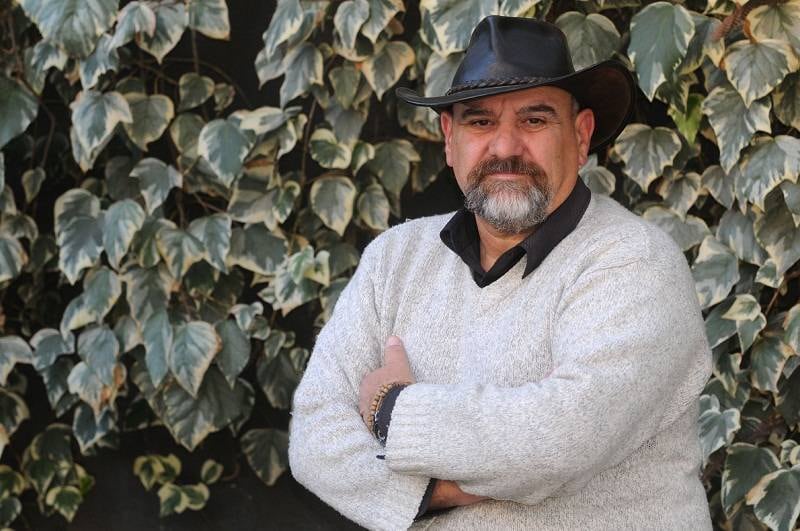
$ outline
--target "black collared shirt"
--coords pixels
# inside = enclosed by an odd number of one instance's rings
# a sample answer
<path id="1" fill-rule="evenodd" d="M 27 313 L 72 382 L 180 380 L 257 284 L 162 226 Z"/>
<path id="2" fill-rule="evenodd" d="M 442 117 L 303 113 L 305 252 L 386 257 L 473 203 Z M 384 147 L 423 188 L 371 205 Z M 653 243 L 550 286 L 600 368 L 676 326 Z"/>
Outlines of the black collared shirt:
<path id="1" fill-rule="evenodd" d="M 482 288 L 497 280 L 510 270 L 523 256 L 527 256 L 523 278 L 536 269 L 553 249 L 568 235 L 574 230 L 589 204 L 591 192 L 579 177 L 575 186 L 570 194 L 560 206 L 555 210 L 524 240 L 501 255 L 489 271 L 484 271 L 480 261 L 480 242 L 474 214 L 463 208 L 456 212 L 440 233 L 441 240 L 465 262 L 470 269 L 477 285 Z"/>

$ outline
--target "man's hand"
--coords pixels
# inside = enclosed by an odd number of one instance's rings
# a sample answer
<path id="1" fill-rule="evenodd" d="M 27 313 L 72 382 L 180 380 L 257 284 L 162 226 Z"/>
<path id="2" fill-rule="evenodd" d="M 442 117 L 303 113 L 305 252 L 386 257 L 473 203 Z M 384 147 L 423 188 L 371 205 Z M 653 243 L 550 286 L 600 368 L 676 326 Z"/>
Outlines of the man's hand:
<path id="1" fill-rule="evenodd" d="M 452 507 L 468 505 L 489 499 L 489 498 L 466 493 L 461 490 L 455 482 L 447 480 L 437 480 L 432 494 L 428 510 L 443 509 Z"/>
<path id="2" fill-rule="evenodd" d="M 401 341 L 397 336 L 390 336 L 385 343 L 383 366 L 365 375 L 361 382 L 359 392 L 359 411 L 365 424 L 369 425 L 368 418 L 372 401 L 381 385 L 395 382 L 404 383 L 415 383 L 405 350 Z"/>

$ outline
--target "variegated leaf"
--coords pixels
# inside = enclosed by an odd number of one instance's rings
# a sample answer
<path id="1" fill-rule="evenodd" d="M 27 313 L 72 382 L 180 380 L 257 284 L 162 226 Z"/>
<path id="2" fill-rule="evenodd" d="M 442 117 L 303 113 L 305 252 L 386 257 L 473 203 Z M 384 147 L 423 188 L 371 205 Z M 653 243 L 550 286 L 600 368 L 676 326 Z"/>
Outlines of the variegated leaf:
<path id="1" fill-rule="evenodd" d="M 24 340 L 17 336 L 2 336 L 0 339 L 0 386 L 5 386 L 9 375 L 15 364 L 20 363 L 30 364 L 33 363 L 33 354 L 29 346 Z"/>
<path id="2" fill-rule="evenodd" d="M 671 180 L 663 179 L 657 188 L 657 193 L 663 197 L 665 202 L 670 208 L 674 212 L 684 219 L 687 212 L 694 204 L 699 196 L 701 185 L 701 176 L 693 172 L 687 172 Z"/>
<path id="3" fill-rule="evenodd" d="M 725 51 L 725 40 L 717 37 L 720 26 L 722 23 L 719 19 L 690 11 L 695 27 L 695 31 L 693 36 L 689 43 L 686 54 L 678 69 L 683 73 L 688 73 L 693 71 L 701 66 L 706 56 L 715 65 L 719 65 L 723 58 Z"/>
<path id="4" fill-rule="evenodd" d="M 191 113 L 181 113 L 172 122 L 169 127 L 170 136 L 177 149 L 181 154 L 190 164 L 194 162 L 197 157 L 197 146 L 200 133 L 206 122 L 198 115 Z"/>
<path id="5" fill-rule="evenodd" d="M 697 257 L 692 267 L 692 271 L 700 304 L 703 309 L 715 304 L 726 298 L 731 289 L 735 286 L 739 279 L 738 260 L 729 248 L 718 241 L 712 236 L 707 236 L 700 245 Z"/>
<path id="6" fill-rule="evenodd" d="M 716 238 L 733 250 L 739 259 L 757 265 L 762 265 L 767 258 L 767 254 L 761 247 L 756 239 L 753 226 L 754 220 L 753 216 L 745 216 L 737 210 L 728 210 L 722 215 L 716 233 Z"/>
<path id="7" fill-rule="evenodd" d="M 68 337 L 70 331 L 87 325 L 91 323 L 100 323 L 112 308 L 120 296 L 122 289 L 120 280 L 114 272 L 104 266 L 87 274 L 84 280 L 84 291 L 67 305 L 61 320 L 60 330 L 63 337 Z"/>
<path id="8" fill-rule="evenodd" d="M 52 67 L 58 70 L 63 70 L 69 58 L 65 51 L 60 47 L 45 39 L 36 42 L 36 45 L 25 50 L 24 58 L 24 63 L 25 77 L 29 85 L 37 94 L 41 94 L 44 87 L 47 74 Z"/>
<path id="9" fill-rule="evenodd" d="M 253 224 L 243 229 L 239 228 L 232 230 L 231 247 L 229 255 L 229 265 L 239 265 L 248 270 L 264 275 L 270 275 L 275 273 L 278 267 L 285 259 L 288 246 L 286 240 L 273 234 L 262 224 Z"/>
<path id="10" fill-rule="evenodd" d="M 783 323 L 784 334 L 783 338 L 786 343 L 794 349 L 794 351 L 800 355 L 800 303 L 794 305 L 786 314 Z"/>
<path id="11" fill-rule="evenodd" d="M 723 470 L 721 492 L 722 503 L 727 514 L 732 514 L 735 505 L 744 498 L 747 493 L 765 476 L 779 469 L 780 464 L 773 453 L 766 448 L 760 448 L 751 444 L 743 443 L 735 443 L 728 448 L 728 453 Z"/>
<path id="12" fill-rule="evenodd" d="M 596 154 L 591 154 L 588 158 L 586 163 L 579 169 L 579 174 L 591 191 L 598 194 L 610 195 L 614 192 L 616 185 L 616 178 L 614 174 L 605 167 L 598 165 Z"/>
<path id="13" fill-rule="evenodd" d="M 221 182 L 228 188 L 241 172 L 244 160 L 253 145 L 253 137 L 247 132 L 241 130 L 232 120 L 217 119 L 206 124 L 201 131 L 197 147 L 198 154 L 208 162 Z"/>
<path id="14" fill-rule="evenodd" d="M 165 56 L 177 45 L 189 23 L 189 17 L 184 4 L 179 2 L 166 1 L 152 6 L 156 19 L 155 31 L 151 35 L 146 33 L 140 33 L 135 36 L 138 46 L 155 57 L 160 65 Z"/>
<path id="15" fill-rule="evenodd" d="M 153 386 L 157 388 L 163 380 L 168 371 L 168 359 L 172 348 L 174 331 L 168 316 L 168 312 L 164 309 L 159 309 L 146 320 L 143 327 L 143 339 L 145 350 L 144 360 Z"/>
<path id="16" fill-rule="evenodd" d="M 337 8 L 334 18 L 334 26 L 340 37 L 342 44 L 349 49 L 355 48 L 356 38 L 360 29 L 370 16 L 370 3 L 366 0 L 344 0 Z"/>
<path id="17" fill-rule="evenodd" d="M 621 38 L 613 23 L 603 15 L 594 13 L 588 15 L 575 11 L 571 11 L 561 15 L 556 19 L 555 23 L 566 35 L 574 66 L 576 70 L 582 69 L 600 62 L 611 57 L 620 48 Z"/>
<path id="18" fill-rule="evenodd" d="M 171 99 L 163 95 L 156 95 L 148 96 L 143 93 L 126 93 L 125 98 L 128 102 L 133 119 L 132 123 L 125 123 L 123 127 L 131 140 L 143 151 L 147 151 L 148 144 L 160 138 L 174 116 L 174 107 Z"/>
<path id="19" fill-rule="evenodd" d="M 147 158 L 140 160 L 130 173 L 131 177 L 139 178 L 139 184 L 145 203 L 148 214 L 152 214 L 167 198 L 171 189 L 175 187 L 179 188 L 183 186 L 183 182 L 182 175 L 174 168 L 155 158 Z"/>
<path id="20" fill-rule="evenodd" d="M 65 518 L 69 523 L 73 520 L 78 509 L 83 502 L 83 496 L 81 492 L 77 487 L 70 485 L 58 486 L 54 487 L 48 491 L 45 500 L 46 504 L 53 508 Z"/>
<path id="21" fill-rule="evenodd" d="M 713 165 L 706 168 L 702 176 L 702 184 L 711 194 L 717 202 L 729 209 L 732 207 L 734 199 L 734 183 L 732 178 L 718 165 Z"/>
<path id="22" fill-rule="evenodd" d="M 741 352 L 746 352 L 754 342 L 757 335 L 766 325 L 766 317 L 762 314 L 760 306 L 756 298 L 749 294 L 737 295 L 733 303 L 730 307 L 722 316 L 723 319 L 731 320 L 735 322 L 741 348 Z"/>
<path id="23" fill-rule="evenodd" d="M 425 97 L 441 96 L 450 89 L 454 75 L 463 57 L 463 53 L 454 53 L 446 56 L 442 56 L 434 52 L 430 56 L 425 68 Z"/>
<path id="24" fill-rule="evenodd" d="M 631 40 L 628 49 L 628 54 L 635 67 L 639 81 L 639 85 L 647 97 L 652 100 L 658 87 L 670 78 L 686 54 L 689 43 L 694 33 L 694 22 L 689 12 L 682 5 L 675 5 L 662 1 L 658 1 L 649 5 L 634 15 L 631 21 Z"/>
<path id="25" fill-rule="evenodd" d="M 17 238 L 4 234 L 0 233 L 0 283 L 16 278 L 22 271 L 25 266 L 28 262 L 28 256 L 23 247 L 20 243 Z"/>
<path id="26" fill-rule="evenodd" d="M 751 32 L 757 40 L 774 39 L 787 42 L 791 45 L 795 53 L 800 57 L 800 0 L 790 0 L 782 3 L 770 4 L 757 7 L 748 13 L 747 18 Z"/>
<path id="27" fill-rule="evenodd" d="M 736 409 L 727 409 L 722 411 L 717 397 L 712 395 L 702 395 L 700 399 L 700 413 L 699 422 L 700 440 L 704 465 L 712 453 L 723 446 L 729 444 L 740 427 L 740 412 Z"/>
<path id="28" fill-rule="evenodd" d="M 84 59 L 80 60 L 80 75 L 81 83 L 84 89 L 93 88 L 99 80 L 101 75 L 109 71 L 116 71 L 119 65 L 119 56 L 110 36 L 103 34 L 98 41 L 96 46 L 92 53 Z"/>
<path id="29" fill-rule="evenodd" d="M 321 53 L 313 44 L 306 42 L 290 50 L 284 60 L 286 67 L 286 73 L 285 78 L 280 88 L 280 105 L 284 109 L 290 101 L 299 96 L 308 92 L 313 85 L 320 85 L 324 83 L 323 70 L 323 58 Z"/>
<path id="30" fill-rule="evenodd" d="M 358 198 L 357 205 L 360 219 L 371 229 L 380 231 L 388 229 L 388 222 L 390 211 L 390 207 L 389 202 L 381 186 L 373 183 L 368 186 Z"/>
<path id="31" fill-rule="evenodd" d="M 204 255 L 205 260 L 219 270 L 225 273 L 228 271 L 225 262 L 230 248 L 231 228 L 231 219 L 229 215 L 225 214 L 214 214 L 214 215 L 196 219 L 189 226 L 189 233 L 202 243 L 205 250 Z"/>
<path id="32" fill-rule="evenodd" d="M 146 268 L 131 268 L 124 275 L 123 280 L 126 284 L 127 301 L 132 310 L 133 317 L 142 325 L 152 314 L 166 306 L 170 294 L 173 290 L 173 284 L 175 280 L 171 277 L 165 264 L 162 263 L 154 267 Z"/>
<path id="33" fill-rule="evenodd" d="M 172 276 L 176 279 L 181 280 L 191 265 L 202 260 L 206 251 L 203 243 L 189 232 L 178 228 L 163 227 L 157 232 L 156 239 L 158 250 L 167 265 Z"/>
<path id="34" fill-rule="evenodd" d="M 188 7 L 189 27 L 213 39 L 220 39 L 227 40 L 230 36 L 230 28 L 228 8 L 225 0 L 190 0 Z"/>
<path id="35" fill-rule="evenodd" d="M 289 440 L 287 432 L 280 430 L 265 428 L 267 429 L 254 429 L 247 432 L 241 439 L 242 451 L 245 455 L 251 467 L 258 477 L 268 486 L 272 486 L 288 467 L 288 446 Z"/>
<path id="36" fill-rule="evenodd" d="M 376 45 L 375 53 L 362 63 L 362 72 L 380 100 L 386 91 L 396 84 L 403 72 L 414 63 L 414 52 L 409 45 L 401 41 L 390 41 Z"/>
<path id="37" fill-rule="evenodd" d="M 251 348 L 249 339 L 236 322 L 230 319 L 226 319 L 218 323 L 215 328 L 222 345 L 220 352 L 216 355 L 216 361 L 231 388 L 234 388 L 238 377 L 249 361 Z"/>
<path id="38" fill-rule="evenodd" d="M 54 364 L 58 356 L 65 354 L 70 354 L 74 352 L 74 336 L 70 333 L 63 337 L 60 332 L 51 328 L 45 328 L 37 331 L 31 339 L 30 344 L 33 349 L 33 363 L 34 367 L 37 371 L 41 371 Z"/>
<path id="39" fill-rule="evenodd" d="M 190 72 L 182 75 L 179 81 L 179 90 L 180 102 L 178 106 L 179 111 L 187 110 L 198 106 L 202 104 L 212 96 L 214 89 L 214 81 L 209 77 Z"/>
<path id="40" fill-rule="evenodd" d="M 777 197 L 774 201 L 766 200 L 765 210 L 762 214 L 756 213 L 756 219 L 754 226 L 756 237 L 760 243 L 775 263 L 777 276 L 781 276 L 800 259 L 800 230 L 795 226 L 791 213 L 784 205 L 781 197 Z M 774 193 L 770 197 L 775 197 Z"/>
<path id="41" fill-rule="evenodd" d="M 750 379 L 753 386 L 759 390 L 767 392 L 771 391 L 777 393 L 778 389 L 777 384 L 784 366 L 788 358 L 794 355 L 793 349 L 777 337 L 762 337 L 752 348 L 751 356 Z"/>
<path id="42" fill-rule="evenodd" d="M 420 157 L 411 143 L 403 139 L 394 139 L 390 141 L 378 144 L 375 149 L 375 155 L 365 166 L 370 172 L 380 179 L 386 191 L 399 198 L 400 193 L 408 180 L 411 162 L 420 162 Z"/>
<path id="43" fill-rule="evenodd" d="M 91 153 L 99 150 L 108 143 L 118 123 L 129 123 L 134 120 L 128 103 L 122 95 L 118 92 L 103 93 L 95 90 L 84 90 L 78 94 L 75 100 L 70 105 L 72 112 L 72 121 L 76 137 L 84 151 Z"/>
<path id="44" fill-rule="evenodd" d="M 278 46 L 297 33 L 300 29 L 303 22 L 304 13 L 299 0 L 279 0 L 269 24 L 262 37 L 265 45 L 264 52 L 267 56 L 273 56 L 277 50 Z"/>
<path id="45" fill-rule="evenodd" d="M 791 213 L 796 226 L 800 227 L 800 184 L 796 184 L 789 181 L 784 181 L 780 183 L 780 188 L 783 194 L 785 203 Z"/>
<path id="46" fill-rule="evenodd" d="M 340 143 L 332 131 L 322 128 L 317 128 L 310 138 L 310 149 L 311 157 L 324 168 L 346 169 L 350 164 L 352 153 L 347 145 Z"/>
<path id="47" fill-rule="evenodd" d="M 770 93 L 784 78 L 788 73 L 796 71 L 800 65 L 790 46 L 784 42 L 771 39 L 766 39 L 759 42 L 739 41 L 730 46 L 725 57 L 725 71 L 729 80 L 743 98 L 745 104 L 748 108 L 754 101 Z"/>
<path id="48" fill-rule="evenodd" d="M 117 23 L 111 45 L 116 48 L 125 45 L 136 37 L 136 35 L 142 34 L 152 38 L 156 29 L 156 16 L 153 10 L 148 3 L 136 0 L 134 0 L 125 5 L 119 13 L 117 17 Z"/>
<path id="49" fill-rule="evenodd" d="M 91 408 L 85 404 L 79 404 L 75 411 L 73 419 L 73 432 L 83 454 L 87 455 L 92 448 L 93 448 L 116 427 L 113 414 L 111 410 L 107 408 L 101 414 L 99 418 L 96 418 Z"/>
<path id="50" fill-rule="evenodd" d="M 196 398 L 204 376 L 212 360 L 221 347 L 221 342 L 219 337 L 212 326 L 208 323 L 200 321 L 192 321 L 175 328 L 172 347 L 167 361 L 171 372 L 182 387 Z"/>
<path id="51" fill-rule="evenodd" d="M 299 107 L 290 107 L 284 110 L 276 107 L 263 106 L 251 111 L 245 110 L 239 110 L 231 114 L 229 120 L 235 123 L 240 129 L 249 131 L 256 135 L 263 135 L 277 129 L 286 123 L 289 119 L 297 114 Z"/>
<path id="52" fill-rule="evenodd" d="M 94 195 L 84 189 L 73 189 L 60 196 L 55 205 L 56 231 L 57 243 L 59 247 L 59 267 L 71 284 L 75 284 L 83 270 L 93 265 L 99 257 L 102 251 L 102 217 L 99 212 L 99 202 Z"/>
<path id="53" fill-rule="evenodd" d="M 343 234 L 352 217 L 354 204 L 356 197 L 356 190 L 351 180 L 345 177 L 333 176 L 325 176 L 315 180 L 311 188 L 310 195 L 311 206 L 313 210 L 327 226 L 338 233 Z"/>
<path id="54" fill-rule="evenodd" d="M 771 132 L 771 126 L 769 116 L 770 107 L 769 100 L 761 100 L 753 101 L 748 108 L 738 92 L 729 85 L 721 85 L 710 92 L 702 104 L 702 111 L 708 118 L 717 138 L 720 150 L 720 161 L 724 170 L 728 173 L 738 160 L 741 149 L 748 145 L 756 131 Z"/>
<path id="55" fill-rule="evenodd" d="M 145 213 L 139 204 L 129 198 L 109 206 L 104 218 L 103 243 L 110 265 L 118 271 L 122 258 L 126 255 L 136 233 L 143 225 L 145 218 Z"/>
<path id="56" fill-rule="evenodd" d="M 624 171 L 646 192 L 650 184 L 662 174 L 665 168 L 671 165 L 681 149 L 681 142 L 679 137 L 673 130 L 663 127 L 652 128 L 643 124 L 630 124 L 622 132 L 617 139 L 614 148 L 625 163 Z"/>
<path id="57" fill-rule="evenodd" d="M 34 21 L 44 38 L 57 44 L 73 56 L 82 57 L 88 56 L 94 48 L 99 37 L 112 26 L 118 11 L 118 0 L 20 0 L 19 3 L 29 18 Z"/>
<path id="58" fill-rule="evenodd" d="M 369 16 L 361 27 L 361 33 L 369 39 L 374 44 L 382 32 L 397 13 L 406 10 L 402 0 L 368 0 L 369 6 Z"/>
<path id="59" fill-rule="evenodd" d="M 354 101 L 362 78 L 361 72 L 350 63 L 346 63 L 345 65 L 334 68 L 328 74 L 334 94 L 333 94 L 336 99 L 343 108 L 350 108 Z"/>
<path id="60" fill-rule="evenodd" d="M 654 223 L 660 227 L 672 237 L 681 249 L 685 251 L 695 246 L 700 243 L 710 234 L 710 230 L 702 219 L 689 215 L 682 219 L 673 211 L 658 205 L 656 205 L 647 209 L 642 216 L 649 221 Z"/>
<path id="61" fill-rule="evenodd" d="M 756 139 L 751 148 L 747 150 L 747 155 L 743 162 L 743 168 L 736 181 L 737 193 L 741 193 L 752 203 L 764 210 L 764 201 L 768 193 L 784 180 L 796 181 L 800 170 L 800 139 L 785 135 L 780 135 L 773 138 L 765 136 Z"/>
<path id="62" fill-rule="evenodd" d="M 119 344 L 111 329 L 104 325 L 85 329 L 78 337 L 77 346 L 77 352 L 92 373 L 96 375 L 102 385 L 106 387 L 114 387 L 118 386 L 117 375 L 117 359 L 119 355 Z M 95 408 L 96 415 L 100 408 Z"/>
<path id="63" fill-rule="evenodd" d="M 31 170 L 25 171 L 22 176 L 22 182 L 25 194 L 25 201 L 30 204 L 37 195 L 41 189 L 42 184 L 46 178 L 46 174 L 43 169 L 38 167 Z"/>
<path id="64" fill-rule="evenodd" d="M 800 129 L 800 72 L 796 72 L 786 76 L 781 84 L 772 93 L 773 108 L 776 115 L 781 122 L 796 129 Z"/>
<path id="65" fill-rule="evenodd" d="M 428 42 L 436 52 L 443 56 L 466 49 L 472 31 L 483 18 L 497 10 L 497 0 L 474 0 L 468 1 L 446 0 L 421 0 L 420 9 L 435 34 L 435 42 Z"/>
<path id="66" fill-rule="evenodd" d="M 800 512 L 800 464 L 788 469 L 781 469 L 766 475 L 746 494 L 746 501 L 748 505 L 754 505 L 754 511 L 759 520 L 775 531 L 790 531 L 794 529 Z"/>

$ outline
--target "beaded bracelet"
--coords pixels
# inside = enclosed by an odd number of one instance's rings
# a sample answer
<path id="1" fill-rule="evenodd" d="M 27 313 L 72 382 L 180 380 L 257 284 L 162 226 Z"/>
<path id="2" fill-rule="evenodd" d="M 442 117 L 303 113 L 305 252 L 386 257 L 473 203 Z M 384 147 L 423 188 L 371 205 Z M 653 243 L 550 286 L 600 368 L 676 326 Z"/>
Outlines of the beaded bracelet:
<path id="1" fill-rule="evenodd" d="M 392 382 L 390 383 L 386 383 L 381 385 L 372 400 L 368 416 L 368 428 L 370 432 L 374 432 L 375 417 L 386 394 L 395 387 L 410 385 L 410 382 Z"/>

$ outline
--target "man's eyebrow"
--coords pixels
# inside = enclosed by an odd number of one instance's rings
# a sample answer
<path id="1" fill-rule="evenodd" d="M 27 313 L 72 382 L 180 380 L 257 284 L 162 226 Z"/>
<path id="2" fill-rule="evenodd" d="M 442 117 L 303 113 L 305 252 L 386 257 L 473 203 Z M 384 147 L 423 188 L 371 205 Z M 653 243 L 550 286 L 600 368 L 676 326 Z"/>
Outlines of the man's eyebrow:
<path id="1" fill-rule="evenodd" d="M 478 107 L 469 107 L 469 106 L 460 113 L 460 118 L 464 119 L 472 117 L 481 117 L 492 116 L 493 114 L 489 109 Z"/>
<path id="2" fill-rule="evenodd" d="M 538 104 L 536 105 L 532 105 L 526 106 L 517 111 L 517 115 L 521 115 L 525 114 L 541 112 L 554 116 L 558 116 L 556 110 L 551 106 L 547 104 Z"/>

